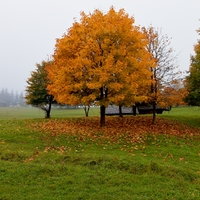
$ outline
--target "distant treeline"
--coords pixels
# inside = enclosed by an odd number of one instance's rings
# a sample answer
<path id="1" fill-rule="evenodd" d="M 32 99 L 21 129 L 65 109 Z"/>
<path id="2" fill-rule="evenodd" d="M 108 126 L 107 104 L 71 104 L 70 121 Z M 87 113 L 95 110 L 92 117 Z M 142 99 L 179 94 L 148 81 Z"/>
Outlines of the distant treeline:
<path id="1" fill-rule="evenodd" d="M 4 88 L 0 90 L 0 107 L 15 106 L 25 106 L 25 102 L 23 92 L 18 93 L 16 90 L 16 92 L 12 91 L 14 90 L 8 91 L 9 90 L 8 89 L 4 89 Z"/>

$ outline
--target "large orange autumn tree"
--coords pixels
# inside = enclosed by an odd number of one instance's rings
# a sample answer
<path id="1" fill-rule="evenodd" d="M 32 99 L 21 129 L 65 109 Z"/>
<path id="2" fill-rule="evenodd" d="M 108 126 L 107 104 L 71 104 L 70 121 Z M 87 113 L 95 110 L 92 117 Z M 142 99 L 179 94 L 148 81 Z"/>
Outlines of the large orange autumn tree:
<path id="1" fill-rule="evenodd" d="M 97 10 L 87 15 L 82 11 L 80 22 L 74 22 L 72 26 L 63 37 L 57 40 L 53 57 L 53 65 L 47 68 L 48 73 L 51 83 L 48 87 L 48 89 L 58 102 L 68 104 L 80 104 L 89 105 L 93 102 L 97 102 L 100 106 L 101 119 L 100 122 L 101 126 L 105 125 L 105 108 L 111 103 L 118 105 L 133 105 L 137 102 L 145 101 L 147 98 L 145 91 L 149 87 L 151 76 L 149 66 L 153 66 L 152 62 L 151 55 L 146 48 L 148 42 L 139 27 L 134 25 L 134 18 L 128 16 L 123 9 L 116 11 L 113 7 L 106 13 Z"/>

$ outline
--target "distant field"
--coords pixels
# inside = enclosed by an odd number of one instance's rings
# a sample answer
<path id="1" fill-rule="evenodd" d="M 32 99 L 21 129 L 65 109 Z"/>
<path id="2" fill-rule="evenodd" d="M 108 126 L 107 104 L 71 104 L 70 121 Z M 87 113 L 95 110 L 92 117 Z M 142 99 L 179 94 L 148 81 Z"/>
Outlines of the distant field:
<path id="1" fill-rule="evenodd" d="M 23 107 L 0 107 L 0 120 L 15 119 L 29 119 L 40 118 L 44 118 L 44 111 L 41 110 L 37 108 Z M 85 116 L 84 110 L 83 108 L 73 109 L 57 109 L 53 108 L 51 113 L 51 117 L 54 118 L 76 117 L 80 117 Z M 95 116 L 99 115 L 99 108 L 90 108 L 89 116 Z"/>
<path id="2" fill-rule="evenodd" d="M 44 111 L 41 110 L 37 108 L 23 107 L 0 107 L 0 120 L 3 119 L 27 119 L 40 118 L 44 118 Z M 173 110 L 169 111 L 164 111 L 163 114 L 157 116 L 162 117 L 176 119 L 178 118 L 187 121 L 191 119 L 200 119 L 200 108 L 198 107 L 177 107 L 171 109 Z M 51 117 L 54 118 L 76 117 L 84 117 L 85 115 L 83 108 L 73 109 L 58 109 L 54 108 L 51 112 Z M 99 116 L 99 109 L 100 108 L 96 107 L 90 109 L 89 116 Z"/>
<path id="3" fill-rule="evenodd" d="M 165 111 L 162 115 L 158 115 L 164 118 L 168 118 L 173 120 L 177 120 L 181 122 L 183 122 L 191 126 L 196 127 L 200 127 L 200 108 L 198 107 L 175 107 L 177 108 L 172 108 L 172 110 L 168 112 L 169 111 Z"/>
<path id="4" fill-rule="evenodd" d="M 167 111 L 163 112 L 163 116 L 168 116 L 173 115 L 175 117 L 180 117 L 178 116 L 185 117 L 193 117 L 193 118 L 195 117 L 200 118 L 200 107 L 197 107 L 188 106 L 184 107 L 176 107 L 172 108 L 172 110 L 171 111 Z"/>

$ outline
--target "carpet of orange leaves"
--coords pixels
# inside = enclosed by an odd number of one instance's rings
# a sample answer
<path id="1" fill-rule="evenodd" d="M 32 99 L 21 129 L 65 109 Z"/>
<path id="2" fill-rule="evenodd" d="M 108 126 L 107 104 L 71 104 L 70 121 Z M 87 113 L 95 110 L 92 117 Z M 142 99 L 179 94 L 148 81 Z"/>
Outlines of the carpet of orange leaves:
<path id="1" fill-rule="evenodd" d="M 44 120 L 34 125 L 33 128 L 39 130 L 44 133 L 50 134 L 52 136 L 56 136 L 62 134 L 64 134 L 78 137 L 81 141 L 88 139 L 93 141 L 98 140 L 106 140 L 110 142 L 118 143 L 121 141 L 125 141 L 129 143 L 142 142 L 144 138 L 147 134 L 158 135 L 156 134 L 161 134 L 179 136 L 189 137 L 197 135 L 200 136 L 200 130 L 193 128 L 181 123 L 175 121 L 159 118 L 158 117 L 155 125 L 152 124 L 152 118 L 144 116 L 130 116 L 122 118 L 116 117 L 106 117 L 106 127 L 99 127 L 99 118 L 97 117 L 80 118 L 66 119 L 56 119 Z"/>

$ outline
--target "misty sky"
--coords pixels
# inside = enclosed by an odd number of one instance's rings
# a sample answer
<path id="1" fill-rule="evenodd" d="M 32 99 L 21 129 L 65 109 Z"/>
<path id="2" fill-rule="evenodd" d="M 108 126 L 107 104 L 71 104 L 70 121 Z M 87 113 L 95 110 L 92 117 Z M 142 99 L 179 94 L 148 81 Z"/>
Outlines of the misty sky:
<path id="1" fill-rule="evenodd" d="M 162 29 L 162 33 L 167 35 L 172 38 L 171 45 L 178 55 L 178 63 L 181 70 L 188 70 L 190 62 L 190 55 L 193 54 L 193 46 L 200 37 L 195 31 L 200 27 L 200 0 L 113 0 L 74 0 L 70 1 L 66 0 L 0 0 L 0 90 L 5 87 L 6 89 L 20 92 L 24 90 L 26 86 L 26 81 L 30 76 L 31 71 L 35 70 L 35 64 L 48 59 L 53 54 L 56 38 L 60 38 L 72 24 L 75 17 L 78 21 L 80 17 L 80 10 L 86 13 L 93 12 L 96 8 L 106 13 L 112 5 L 117 9 L 123 8 L 130 16 L 134 16 L 136 25 L 147 26 L 151 25 Z"/>

